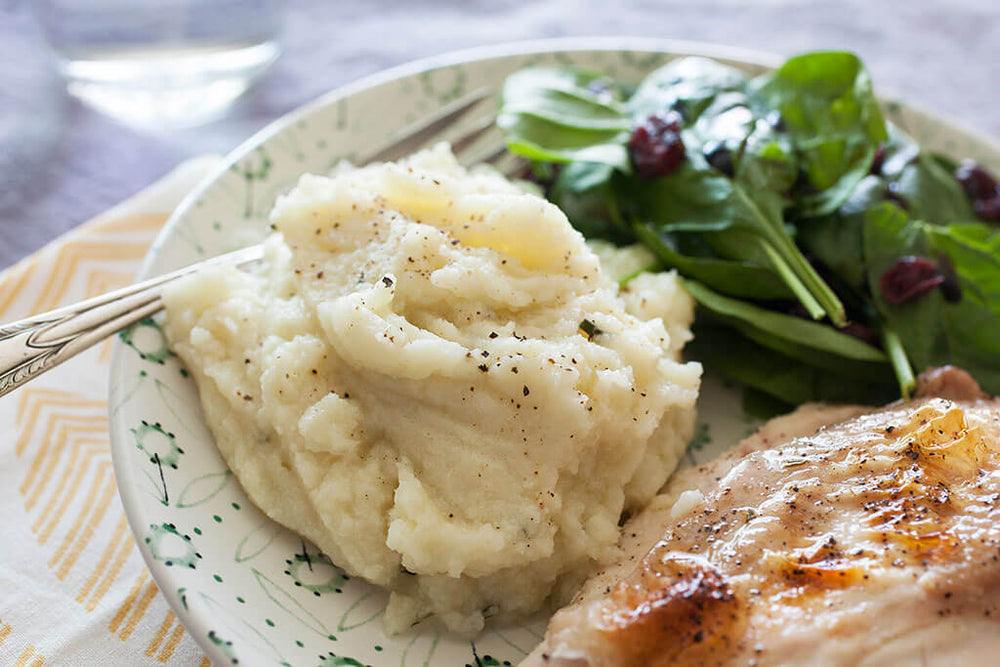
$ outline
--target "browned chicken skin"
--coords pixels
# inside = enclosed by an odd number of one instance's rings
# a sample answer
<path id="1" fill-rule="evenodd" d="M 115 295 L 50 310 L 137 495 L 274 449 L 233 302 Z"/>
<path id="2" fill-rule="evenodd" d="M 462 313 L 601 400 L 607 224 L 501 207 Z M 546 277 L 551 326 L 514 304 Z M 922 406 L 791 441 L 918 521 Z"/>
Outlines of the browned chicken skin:
<path id="1" fill-rule="evenodd" d="M 625 559 L 592 578 L 572 603 L 553 617 L 544 641 L 523 664 L 537 666 L 631 666 L 737 664 L 1000 664 L 1000 400 L 985 398 L 970 377 L 959 369 L 944 369 L 921 378 L 922 397 L 875 411 L 854 406 L 812 406 L 773 421 L 726 456 L 704 466 L 681 471 L 649 508 L 625 525 L 621 544 Z"/>

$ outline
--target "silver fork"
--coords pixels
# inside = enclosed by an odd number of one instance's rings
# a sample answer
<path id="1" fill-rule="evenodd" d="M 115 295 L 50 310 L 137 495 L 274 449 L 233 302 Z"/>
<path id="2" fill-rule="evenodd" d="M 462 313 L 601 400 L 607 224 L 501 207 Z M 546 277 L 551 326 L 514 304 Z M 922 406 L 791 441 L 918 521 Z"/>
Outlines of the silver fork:
<path id="1" fill-rule="evenodd" d="M 262 246 L 256 245 L 229 253 L 75 304 L 0 326 L 0 397 L 118 331 L 159 311 L 163 307 L 161 296 L 163 287 L 206 266 L 223 264 L 247 267 L 263 257 Z M 495 111 L 491 105 L 485 110 L 492 96 L 491 89 L 484 88 L 473 92 L 403 129 L 386 144 L 356 159 L 355 164 L 361 165 L 375 162 L 396 160 L 434 142 L 445 140 L 451 141 L 453 150 L 463 164 L 490 163 L 510 175 L 519 165 L 505 153 L 501 140 L 489 140 L 494 129 Z M 454 129 L 464 121 L 468 124 L 459 132 Z"/>

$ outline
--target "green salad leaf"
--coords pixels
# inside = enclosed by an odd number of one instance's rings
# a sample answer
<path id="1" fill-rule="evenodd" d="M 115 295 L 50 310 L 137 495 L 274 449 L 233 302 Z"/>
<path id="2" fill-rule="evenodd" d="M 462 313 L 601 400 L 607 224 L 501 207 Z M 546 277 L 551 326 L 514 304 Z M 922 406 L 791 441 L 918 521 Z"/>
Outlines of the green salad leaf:
<path id="1" fill-rule="evenodd" d="M 530 159 L 558 162 L 574 161 L 603 163 L 624 170 L 629 170 L 628 154 L 625 146 L 630 128 L 629 116 L 601 75 L 576 70 L 556 68 L 529 68 L 511 75 L 505 82 L 502 93 L 504 103 L 495 123 L 507 134 L 508 149 Z"/>
<path id="2" fill-rule="evenodd" d="M 942 160 L 934 156 L 922 153 L 915 161 L 905 167 L 894 182 L 892 189 L 893 194 L 905 203 L 908 211 L 914 218 L 945 225 L 952 222 L 975 220 L 975 216 L 968 198 L 953 176 L 953 170 L 946 168 Z"/>
<path id="3" fill-rule="evenodd" d="M 937 156 L 922 152 L 914 140 L 894 126 L 889 126 L 889 141 L 883 145 L 883 163 L 877 174 L 870 174 L 863 178 L 835 213 L 799 221 L 797 243 L 858 293 L 867 290 L 867 278 L 864 264 L 860 260 L 864 255 L 862 236 L 865 213 L 883 203 L 893 203 L 907 211 L 911 217 L 938 224 L 974 220 L 974 215 L 967 197 L 953 176 L 954 167 Z"/>
<path id="4" fill-rule="evenodd" d="M 679 58 L 652 72 L 634 87 L 591 72 L 562 68 L 530 68 L 512 75 L 505 84 L 498 122 L 512 152 L 532 160 L 549 197 L 586 236 L 623 244 L 642 242 L 664 266 L 677 269 L 699 305 L 695 354 L 750 388 L 747 401 L 760 407 L 814 400 L 881 401 L 913 390 L 915 372 L 946 363 L 962 365 L 991 393 L 1000 389 L 1000 230 L 980 223 L 949 159 L 923 150 L 904 131 L 885 122 L 863 63 L 851 52 L 821 52 L 792 57 L 776 70 L 752 79 L 734 68 L 703 58 Z M 643 167 L 657 152 L 644 152 L 633 169 L 632 152 L 648 151 L 656 140 L 670 160 L 665 169 Z M 882 278 L 891 267 L 893 280 L 902 281 L 890 299 L 883 292 Z M 931 276 L 905 273 L 915 267 Z M 657 138 L 667 127 L 671 138 Z"/>
<path id="5" fill-rule="evenodd" d="M 675 60 L 652 72 L 643 80 L 626 103 L 629 114 L 634 118 L 643 118 L 669 110 L 677 111 L 688 125 L 692 124 L 716 97 L 727 92 L 744 92 L 747 81 L 745 75 L 736 69 L 706 58 L 688 57 Z"/>
<path id="6" fill-rule="evenodd" d="M 888 204 L 882 204 L 866 212 L 863 233 L 866 268 L 872 300 L 886 326 L 898 334 L 914 370 L 920 372 L 929 367 L 953 364 L 969 369 L 987 392 L 1000 394 L 1000 229 L 980 223 L 960 223 L 944 226 L 913 220 L 901 208 Z M 935 289 L 912 300 L 898 305 L 889 302 L 879 289 L 878 281 L 885 271 L 900 258 L 907 256 L 923 257 L 938 264 L 947 263 L 957 278 L 958 300 L 949 300 L 943 290 Z"/>
<path id="7" fill-rule="evenodd" d="M 885 123 L 873 92 L 870 79 L 860 59 L 855 54 L 844 52 L 824 52 L 807 54 L 789 59 L 778 69 L 753 81 L 753 93 L 762 113 L 772 110 L 778 114 L 776 121 L 782 124 L 794 143 L 802 164 L 802 172 L 810 191 L 797 202 L 796 208 L 802 215 L 822 215 L 836 210 L 870 169 L 879 144 L 888 138 Z"/>
<path id="8" fill-rule="evenodd" d="M 605 163 L 593 162 L 572 162 L 559 165 L 556 175 L 551 179 L 547 194 L 549 200 L 561 208 L 577 229 L 589 238 L 599 238 L 618 243 L 628 243 L 632 238 L 631 230 L 618 209 L 618 201 L 612 183 L 614 169 Z"/>
<path id="9" fill-rule="evenodd" d="M 707 240 L 724 258 L 768 267 L 783 280 L 788 289 L 815 319 L 827 314 L 838 325 L 845 320 L 844 308 L 839 299 L 805 259 L 788 234 L 782 216 L 785 200 L 780 193 L 753 186 L 753 169 L 737 170 L 736 179 L 726 177 L 696 155 L 672 174 L 653 180 L 632 179 L 623 187 L 624 195 L 638 221 L 658 227 L 663 232 L 703 232 Z"/>
<path id="10" fill-rule="evenodd" d="M 739 330 L 747 337 L 759 344 L 796 359 L 835 371 L 847 373 L 856 372 L 859 376 L 871 378 L 885 378 L 887 358 L 883 351 L 856 338 L 825 325 L 758 306 L 751 303 L 717 294 L 697 282 L 683 279 L 684 286 L 712 320 L 724 322 Z"/>
<path id="11" fill-rule="evenodd" d="M 730 328 L 699 324 L 696 328 L 693 340 L 688 344 L 690 353 L 709 367 L 717 370 L 759 392 L 774 398 L 789 407 L 808 401 L 882 403 L 892 400 L 895 388 L 889 374 L 889 382 L 872 380 L 846 375 L 834 370 L 796 361 L 780 353 L 758 344 Z"/>
<path id="12" fill-rule="evenodd" d="M 698 280 L 711 288 L 727 294 L 748 298 L 768 300 L 793 298 L 793 294 L 774 272 L 758 263 L 725 259 L 712 255 L 705 255 L 682 251 L 685 235 L 655 230 L 653 225 L 639 223 L 633 228 L 636 238 L 647 247 L 667 266 L 675 268 L 684 275 Z"/>

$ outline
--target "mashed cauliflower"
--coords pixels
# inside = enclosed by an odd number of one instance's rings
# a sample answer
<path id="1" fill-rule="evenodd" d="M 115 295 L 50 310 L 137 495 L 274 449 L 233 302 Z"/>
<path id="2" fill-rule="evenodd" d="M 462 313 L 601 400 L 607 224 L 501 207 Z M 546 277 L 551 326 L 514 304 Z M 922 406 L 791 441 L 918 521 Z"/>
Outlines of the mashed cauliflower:
<path id="1" fill-rule="evenodd" d="M 205 415 L 222 454 L 252 500 L 272 518 L 315 542 L 337 565 L 391 591 L 384 622 L 395 633 L 432 614 L 465 635 L 480 631 L 487 615 L 527 615 L 547 602 L 563 602 L 595 565 L 615 557 L 621 515 L 646 504 L 675 468 L 692 431 L 701 366 L 678 360 L 688 335 L 694 305 L 671 274 L 642 274 L 621 291 L 559 209 L 489 171 L 465 171 L 443 145 L 399 163 L 340 169 L 333 177 L 307 175 L 275 206 L 263 269 L 255 275 L 227 267 L 207 270 L 176 285 L 165 296 L 168 338 L 197 382 Z M 620 251 L 601 249 L 609 261 Z"/>

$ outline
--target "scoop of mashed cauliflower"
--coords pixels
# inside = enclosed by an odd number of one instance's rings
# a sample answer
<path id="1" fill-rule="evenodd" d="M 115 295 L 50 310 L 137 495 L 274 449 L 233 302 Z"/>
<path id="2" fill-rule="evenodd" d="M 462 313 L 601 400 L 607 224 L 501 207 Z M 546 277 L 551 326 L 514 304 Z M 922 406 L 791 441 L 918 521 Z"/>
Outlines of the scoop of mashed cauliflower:
<path id="1" fill-rule="evenodd" d="M 197 382 L 207 422 L 226 461 L 254 502 L 275 520 L 315 542 L 337 565 L 391 591 L 384 619 L 388 631 L 399 631 L 432 614 L 461 634 L 477 633 L 487 615 L 522 615 L 567 598 L 594 565 L 615 557 L 621 515 L 645 504 L 674 470 L 692 431 L 701 366 L 678 360 L 692 320 L 693 303 L 671 274 L 643 274 L 622 291 L 558 208 L 490 171 L 465 171 L 442 145 L 397 164 L 340 169 L 333 177 L 307 175 L 275 205 L 265 262 L 257 274 L 224 267 L 206 270 L 174 286 L 165 296 L 168 338 Z"/>

